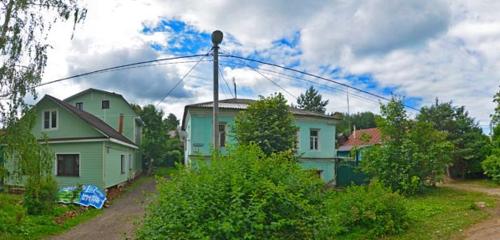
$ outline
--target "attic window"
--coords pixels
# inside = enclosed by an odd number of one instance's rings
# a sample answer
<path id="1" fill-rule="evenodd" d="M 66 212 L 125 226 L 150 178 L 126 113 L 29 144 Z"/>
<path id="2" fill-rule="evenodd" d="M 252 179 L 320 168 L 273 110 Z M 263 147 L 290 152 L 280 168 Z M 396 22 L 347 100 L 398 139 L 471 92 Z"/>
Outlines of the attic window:
<path id="1" fill-rule="evenodd" d="M 82 110 L 83 110 L 83 102 L 77 102 L 75 105 L 77 109 Z"/>
<path id="2" fill-rule="evenodd" d="M 109 100 L 102 100 L 102 109 L 109 109 L 110 105 L 110 104 Z"/>
<path id="3" fill-rule="evenodd" d="M 49 110 L 43 112 L 43 129 L 48 130 L 53 129 L 57 129 L 57 115 L 58 115 L 56 110 Z"/>

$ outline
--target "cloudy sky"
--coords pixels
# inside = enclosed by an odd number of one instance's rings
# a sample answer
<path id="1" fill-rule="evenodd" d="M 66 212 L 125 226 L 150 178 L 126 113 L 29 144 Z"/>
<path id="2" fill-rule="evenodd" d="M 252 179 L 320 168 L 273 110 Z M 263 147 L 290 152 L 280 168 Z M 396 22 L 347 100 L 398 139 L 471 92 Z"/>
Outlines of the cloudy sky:
<path id="1" fill-rule="evenodd" d="M 211 48 L 210 33 L 218 28 L 226 34 L 220 52 L 266 61 L 314 73 L 365 90 L 388 97 L 392 95 L 404 96 L 406 104 L 416 108 L 433 103 L 436 97 L 443 101 L 452 101 L 458 105 L 465 105 L 470 114 L 486 129 L 489 122 L 489 114 L 493 112 L 492 96 L 500 87 L 500 0 L 406 0 L 342 0 L 318 1 L 278 0 L 274 1 L 256 0 L 252 1 L 220 0 L 213 1 L 175 0 L 122 0 L 90 1 L 84 3 L 88 10 L 87 20 L 77 28 L 71 40 L 72 24 L 56 24 L 48 41 L 53 47 L 49 53 L 49 61 L 43 82 L 62 77 L 126 63 L 167 57 L 206 53 Z M 172 112 L 181 118 L 184 105 L 209 100 L 212 96 L 212 69 L 209 57 L 202 60 L 183 82 L 162 102 L 167 93 L 194 64 L 193 59 L 165 62 L 159 65 L 103 73 L 50 85 L 39 89 L 40 93 L 63 98 L 90 87 L 119 92 L 131 102 L 141 104 L 157 104 L 166 112 Z M 328 112 L 347 112 L 346 87 L 271 67 L 228 58 L 221 58 L 221 71 L 228 84 L 221 80 L 220 87 L 221 98 L 232 98 L 232 78 L 236 80 L 238 97 L 252 98 L 280 91 L 291 101 L 312 84 L 329 100 Z M 351 112 L 378 111 L 379 99 L 349 89 Z"/>

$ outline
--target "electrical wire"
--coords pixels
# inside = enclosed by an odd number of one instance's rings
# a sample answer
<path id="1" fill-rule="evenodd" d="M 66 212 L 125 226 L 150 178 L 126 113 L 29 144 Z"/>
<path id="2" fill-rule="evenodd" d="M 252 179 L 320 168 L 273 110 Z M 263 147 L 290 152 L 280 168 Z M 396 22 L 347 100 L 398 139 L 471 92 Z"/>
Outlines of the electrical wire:
<path id="1" fill-rule="evenodd" d="M 223 57 L 232 58 L 243 60 L 244 60 L 261 64 L 275 67 L 302 74 L 308 76 L 316 78 L 333 83 L 352 89 L 356 90 L 356 91 L 376 97 L 383 100 L 390 101 L 392 100 L 383 96 L 358 88 L 351 86 L 347 84 L 343 83 L 327 78 L 317 75 L 313 74 L 303 71 L 288 67 L 284 66 L 259 60 L 244 57 L 228 54 L 222 54 L 219 56 Z M 420 110 L 405 104 L 404 105 L 405 107 L 416 111 L 420 111 Z"/>
<path id="2" fill-rule="evenodd" d="M 185 73 L 180 79 L 167 93 L 155 106 L 158 107 L 158 105 L 164 101 L 173 91 L 180 83 L 184 81 L 184 80 L 198 65 L 204 58 L 210 54 L 210 52 L 207 53 L 200 56 L 202 57 Z"/>
<path id="3" fill-rule="evenodd" d="M 230 94 L 233 98 L 235 98 L 234 94 L 233 94 L 229 85 L 224 76 L 223 71 L 219 68 L 218 68 L 220 75 L 223 80 L 224 81 L 227 88 Z"/>

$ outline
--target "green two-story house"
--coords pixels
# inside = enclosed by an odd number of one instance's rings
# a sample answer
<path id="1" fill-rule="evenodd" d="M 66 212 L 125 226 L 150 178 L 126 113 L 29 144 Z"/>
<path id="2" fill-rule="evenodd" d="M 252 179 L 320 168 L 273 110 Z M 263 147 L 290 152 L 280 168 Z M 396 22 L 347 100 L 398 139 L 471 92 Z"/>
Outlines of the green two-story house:
<path id="1" fill-rule="evenodd" d="M 38 118 L 32 132 L 35 136 L 41 140 L 45 138 L 54 154 L 53 171 L 59 186 L 73 186 L 79 184 L 93 184 L 103 189 L 118 185 L 135 178 L 142 170 L 142 164 L 138 149 L 141 139 L 143 122 L 122 95 L 97 89 L 89 89 L 62 100 L 46 94 L 34 107 Z M 6 181 L 8 185 L 22 185 L 22 180 L 10 178 Z"/>
<path id="2" fill-rule="evenodd" d="M 297 133 L 298 141 L 297 153 L 301 165 L 306 169 L 316 170 L 317 172 L 325 182 L 332 182 L 335 178 L 335 159 L 336 155 L 335 140 L 336 124 L 340 118 L 338 115 L 330 116 L 290 107 L 290 110 L 295 118 L 295 122 L 299 129 Z M 213 145 L 212 130 L 212 114 L 213 102 L 204 102 L 185 106 L 182 124 L 182 129 L 184 133 L 185 152 L 184 161 L 186 165 L 189 165 L 193 159 L 201 157 L 208 158 Z M 243 111 L 255 100 L 245 99 L 228 99 L 219 101 L 219 117 L 218 115 L 219 139 L 222 152 L 226 146 L 236 143 L 232 129 L 234 123 L 235 117 L 238 112 Z"/>

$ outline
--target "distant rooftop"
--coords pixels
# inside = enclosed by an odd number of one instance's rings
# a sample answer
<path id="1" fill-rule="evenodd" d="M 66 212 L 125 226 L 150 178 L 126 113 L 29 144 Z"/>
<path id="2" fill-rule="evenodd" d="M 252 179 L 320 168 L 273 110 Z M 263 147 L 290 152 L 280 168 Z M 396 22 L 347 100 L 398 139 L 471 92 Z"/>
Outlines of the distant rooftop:
<path id="1" fill-rule="evenodd" d="M 362 129 L 356 130 L 349 136 L 348 140 L 339 147 L 338 151 L 349 151 L 354 147 L 362 147 L 369 146 L 381 143 L 381 133 L 379 129 L 377 128 L 369 128 L 367 129 Z M 363 135 L 364 136 L 368 136 L 369 140 L 364 139 Z"/>

